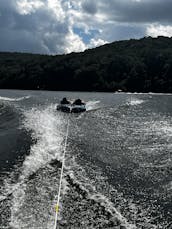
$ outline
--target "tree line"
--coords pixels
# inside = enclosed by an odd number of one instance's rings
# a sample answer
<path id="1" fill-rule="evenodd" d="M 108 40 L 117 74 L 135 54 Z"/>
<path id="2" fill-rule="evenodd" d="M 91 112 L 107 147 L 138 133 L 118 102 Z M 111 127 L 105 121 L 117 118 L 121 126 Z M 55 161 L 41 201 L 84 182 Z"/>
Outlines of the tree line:
<path id="1" fill-rule="evenodd" d="M 118 90 L 134 92 L 157 92 L 172 93 L 172 38 L 162 37 L 154 38 L 146 37 L 138 40 L 134 39 L 123 41 L 118 41 L 79 53 L 72 53 L 65 55 L 58 55 L 54 56 L 22 53 L 10 53 L 0 52 L 0 89 L 21 89 L 44 90 L 58 90 L 81 91 L 116 91 Z"/>

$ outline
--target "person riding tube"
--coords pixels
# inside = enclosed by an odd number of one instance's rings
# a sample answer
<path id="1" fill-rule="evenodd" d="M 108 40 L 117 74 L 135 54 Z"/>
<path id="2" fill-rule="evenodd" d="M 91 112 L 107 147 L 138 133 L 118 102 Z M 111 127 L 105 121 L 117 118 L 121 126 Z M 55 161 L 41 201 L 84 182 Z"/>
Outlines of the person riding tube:
<path id="1" fill-rule="evenodd" d="M 70 100 L 69 102 L 65 97 L 61 100 L 60 104 L 62 105 L 66 104 L 70 104 Z"/>

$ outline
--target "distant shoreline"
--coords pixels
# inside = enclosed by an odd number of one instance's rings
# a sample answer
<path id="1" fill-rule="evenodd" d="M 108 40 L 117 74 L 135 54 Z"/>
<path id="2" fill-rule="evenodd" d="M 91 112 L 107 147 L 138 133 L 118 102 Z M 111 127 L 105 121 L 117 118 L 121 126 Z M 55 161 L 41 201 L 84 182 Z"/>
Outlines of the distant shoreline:
<path id="1" fill-rule="evenodd" d="M 148 95 L 146 94 L 153 95 L 172 95 L 172 93 L 158 92 L 128 92 L 130 91 L 126 92 L 117 92 L 101 91 L 68 91 L 70 90 L 66 91 L 62 91 L 58 90 L 60 91 L 52 90 L 41 90 L 25 89 L 1 89 L 0 87 L 0 91 L 33 91 L 37 92 L 35 91 L 40 92 L 38 91 L 43 92 L 56 92 L 63 93 L 67 92 L 76 93 L 100 93 L 115 94 L 133 94 L 131 95 L 137 94 L 141 94 L 139 95 L 143 94 Z"/>
<path id="2" fill-rule="evenodd" d="M 0 52 L 0 88 L 5 89 L 38 90 L 58 91 L 111 92 L 121 91 L 125 92 L 150 93 L 172 93 L 172 38 L 162 37 L 154 38 L 150 37 L 146 37 L 138 40 L 133 39 L 129 40 L 115 42 L 82 52 L 78 53 L 72 53 L 65 55 L 50 56 L 33 54 L 17 53 L 6 53 Z"/>

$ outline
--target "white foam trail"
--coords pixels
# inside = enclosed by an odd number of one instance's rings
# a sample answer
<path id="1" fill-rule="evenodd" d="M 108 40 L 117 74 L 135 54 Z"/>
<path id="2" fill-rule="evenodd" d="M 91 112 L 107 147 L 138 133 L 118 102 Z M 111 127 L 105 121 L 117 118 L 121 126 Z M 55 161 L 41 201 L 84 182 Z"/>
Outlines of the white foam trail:
<path id="1" fill-rule="evenodd" d="M 24 222 L 21 218 L 20 220 L 21 210 L 25 201 L 25 194 L 26 182 L 29 176 L 33 174 L 39 169 L 43 167 L 48 164 L 51 160 L 55 159 L 60 160 L 62 159 L 62 152 L 61 147 L 63 139 L 64 139 L 60 132 L 63 130 L 63 120 L 61 116 L 57 116 L 57 114 L 53 108 L 55 107 L 51 106 L 50 107 L 43 109 L 34 108 L 24 113 L 25 117 L 24 126 L 27 130 L 33 131 L 33 138 L 38 140 L 35 144 L 31 146 L 30 153 L 25 159 L 22 166 L 21 170 L 21 174 L 19 177 L 18 182 L 14 187 L 11 211 L 11 220 L 10 225 L 14 228 L 19 228 L 24 225 Z"/>
<path id="2" fill-rule="evenodd" d="M 134 106 L 142 104 L 144 101 L 144 100 L 134 99 L 132 99 L 126 103 L 132 106 Z"/>
<path id="3" fill-rule="evenodd" d="M 111 214 L 118 218 L 118 220 L 122 223 L 120 224 L 126 227 L 124 228 L 131 229 L 136 229 L 136 226 L 133 224 L 129 223 L 125 217 L 118 211 L 117 210 L 113 205 L 113 203 L 108 200 L 108 198 L 101 194 L 96 194 L 98 195 L 94 195 L 90 196 L 90 199 L 92 199 L 96 201 L 97 202 L 101 203 L 101 206 L 105 206 Z"/>
<path id="4" fill-rule="evenodd" d="M 168 96 L 166 95 L 171 96 L 172 94 L 172 93 L 161 93 L 147 92 L 146 93 L 140 92 L 115 92 L 115 94 L 121 94 L 136 95 L 156 95 L 154 96 L 158 95 L 157 96 L 161 95 Z"/>
<path id="5" fill-rule="evenodd" d="M 101 101 L 88 101 L 86 104 L 86 110 L 88 111 L 93 110 L 98 108 L 97 104 L 101 103 L 99 102 Z"/>
<path id="6" fill-rule="evenodd" d="M 62 131 L 63 127 L 63 123 L 62 118 L 55 113 L 52 106 L 50 106 L 44 110 L 34 109 L 34 108 L 29 111 L 26 111 L 25 114 L 26 119 L 25 120 L 24 127 L 29 130 L 33 130 L 33 138 L 37 139 L 37 143 L 32 146 L 31 147 L 29 156 L 27 156 L 23 164 L 23 168 L 22 173 L 24 177 L 27 176 L 36 171 L 41 167 L 48 163 L 49 162 L 53 159 L 61 160 L 62 155 L 61 154 L 61 145 L 63 140 L 63 136 L 60 134 Z"/>
<path id="7" fill-rule="evenodd" d="M 20 101 L 26 99 L 28 99 L 32 96 L 26 96 L 17 98 L 13 98 L 5 97 L 0 96 L 0 100 L 9 101 Z"/>
<path id="8" fill-rule="evenodd" d="M 164 96 L 162 95 L 167 96 L 172 96 L 172 93 L 158 93 L 148 92 L 150 93 L 146 93 L 144 94 L 157 95 L 161 95 Z"/>

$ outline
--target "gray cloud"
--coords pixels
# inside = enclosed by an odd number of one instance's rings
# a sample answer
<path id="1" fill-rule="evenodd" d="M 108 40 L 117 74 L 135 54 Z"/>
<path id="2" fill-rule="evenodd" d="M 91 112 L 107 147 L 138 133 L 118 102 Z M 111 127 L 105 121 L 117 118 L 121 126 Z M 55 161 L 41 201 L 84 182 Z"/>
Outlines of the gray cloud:
<path id="1" fill-rule="evenodd" d="M 46 54 L 55 53 L 65 53 L 65 38 L 69 31 L 68 22 L 64 20 L 57 20 L 56 16 L 49 10 L 47 10 L 46 6 L 41 8 L 38 10 L 29 14 L 21 14 L 17 9 L 17 4 L 14 4 L 15 0 L 11 1 L 9 0 L 5 0 L 1 6 L 0 17 L 0 51 L 16 51 L 38 53 L 48 53 Z"/>
<path id="2" fill-rule="evenodd" d="M 26 31 L 6 30 L 5 29 L 0 31 L 2 32 L 0 40 L 1 47 L 1 51 L 9 51 L 13 52 L 17 51 L 24 52 L 28 52 L 37 53 L 39 49 L 40 54 L 41 53 L 45 53 L 47 51 L 43 44 L 40 42 L 39 37 L 35 36 L 33 34 Z"/>
<path id="3" fill-rule="evenodd" d="M 121 22 L 142 23 L 150 23 L 154 22 L 167 23 L 171 23 L 172 21 L 172 16 L 171 12 L 172 6 L 172 1 L 170 0 L 164 0 L 166 1 L 160 0 L 142 0 L 138 1 L 130 0 L 110 0 L 112 1 L 107 1 L 106 3 L 102 1 L 101 9 L 100 9 L 102 13 L 105 13 L 110 16 L 110 18 L 116 21 Z"/>
<path id="4" fill-rule="evenodd" d="M 0 7 L 0 51 L 15 51 L 52 54 L 69 52 L 74 51 L 79 51 L 89 47 L 94 44 L 101 44 L 104 42 L 111 42 L 115 40 L 134 38 L 139 38 L 148 35 L 149 30 L 153 35 L 159 34 L 158 28 L 161 28 L 160 32 L 167 34 L 171 34 L 168 30 L 172 31 L 171 29 L 172 23 L 172 16 L 171 12 L 172 6 L 172 0 L 107 0 L 109 1 L 101 0 L 29 0 L 1 0 Z M 86 34 L 91 34 L 91 31 L 96 31 L 93 37 L 88 38 Z M 82 37 L 74 28 L 80 29 L 86 33 L 82 32 Z"/>
<path id="5" fill-rule="evenodd" d="M 95 14 L 97 11 L 97 5 L 95 1 L 89 0 L 84 0 L 82 3 L 82 7 L 85 12 L 91 14 Z"/>
<path id="6" fill-rule="evenodd" d="M 123 40 L 133 38 L 135 39 L 146 36 L 145 35 L 145 30 L 146 30 L 145 26 L 131 25 L 126 24 L 119 25 L 118 23 L 115 25 L 112 24 L 107 27 L 101 29 L 103 29 L 102 38 L 105 40 L 109 40 L 107 41 L 113 42 L 115 40 Z M 111 31 L 111 33 L 108 32 Z"/>

